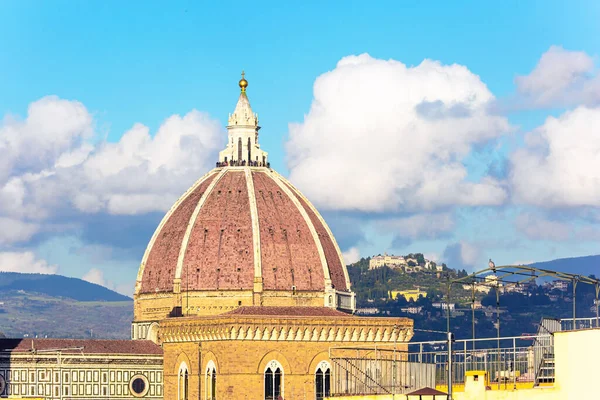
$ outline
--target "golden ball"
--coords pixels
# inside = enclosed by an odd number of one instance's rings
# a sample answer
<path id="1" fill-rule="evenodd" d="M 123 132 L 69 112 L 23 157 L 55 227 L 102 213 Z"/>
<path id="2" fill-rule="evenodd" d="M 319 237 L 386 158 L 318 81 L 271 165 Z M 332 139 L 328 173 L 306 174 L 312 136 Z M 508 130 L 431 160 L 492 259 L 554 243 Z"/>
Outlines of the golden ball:
<path id="1" fill-rule="evenodd" d="M 240 88 L 245 89 L 248 85 L 248 83 L 246 79 L 242 78 L 239 82 L 239 84 Z"/>

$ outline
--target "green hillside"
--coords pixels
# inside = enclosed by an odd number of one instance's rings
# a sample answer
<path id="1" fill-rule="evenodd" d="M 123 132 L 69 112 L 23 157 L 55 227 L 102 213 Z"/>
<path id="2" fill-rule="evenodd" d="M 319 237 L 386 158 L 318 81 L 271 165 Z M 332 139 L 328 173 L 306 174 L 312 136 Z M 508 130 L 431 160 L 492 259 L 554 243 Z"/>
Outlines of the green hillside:
<path id="1" fill-rule="evenodd" d="M 133 301 L 128 297 L 101 286 L 78 279 L 54 275 L 28 274 L 0 272 L 0 332 L 9 337 L 30 337 L 87 338 L 126 339 L 130 337 L 130 325 L 133 318 Z"/>
<path id="2" fill-rule="evenodd" d="M 132 300 L 111 302 L 101 301 L 92 301 L 86 302 L 63 298 L 59 298 L 37 293 L 20 291 L 0 291 L 0 330 L 8 337 L 28 337 L 84 338 L 126 339 L 130 337 L 130 325 L 133 318 L 133 304 Z"/>
<path id="3" fill-rule="evenodd" d="M 364 258 L 358 262 L 348 266 L 348 270 L 353 290 L 357 295 L 357 307 L 380 316 L 402 316 L 414 319 L 416 329 L 447 331 L 447 313 L 439 307 L 439 302 L 446 302 L 448 276 L 452 279 L 466 275 L 466 271 L 457 271 L 444 266 L 443 272 L 438 273 L 432 269 L 408 273 L 399 268 L 390 268 L 386 266 L 369 270 L 369 258 Z M 523 334 L 535 333 L 542 317 L 561 318 L 571 318 L 573 304 L 571 284 L 563 291 L 551 288 L 548 281 L 528 286 L 524 293 L 500 293 L 501 336 L 519 336 Z M 456 308 L 451 314 L 451 329 L 458 338 L 470 338 L 472 334 L 472 290 L 466 290 L 460 285 L 453 285 L 450 303 Z M 488 294 L 476 292 L 475 297 L 479 306 L 475 311 L 476 337 L 496 337 L 496 294 L 493 287 Z M 594 294 L 594 286 L 581 284 L 577 287 L 576 312 L 578 317 L 595 317 Z M 410 302 L 402 297 L 394 298 L 390 295 L 392 291 L 413 289 L 418 287 L 428 295 Z M 414 341 L 440 339 L 439 334 L 415 333 Z M 574 272 L 572 263 L 569 272 Z"/>

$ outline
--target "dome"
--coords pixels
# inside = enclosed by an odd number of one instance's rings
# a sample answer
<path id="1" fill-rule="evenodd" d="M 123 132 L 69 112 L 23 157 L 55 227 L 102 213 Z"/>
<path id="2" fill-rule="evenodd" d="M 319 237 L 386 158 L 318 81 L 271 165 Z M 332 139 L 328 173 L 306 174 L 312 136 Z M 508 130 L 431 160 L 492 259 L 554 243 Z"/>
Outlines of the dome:
<path id="1" fill-rule="evenodd" d="M 266 159 L 267 153 L 261 150 L 257 142 L 259 127 L 255 125 L 228 126 L 230 138 L 226 149 L 221 152 L 217 167 L 198 180 L 168 211 L 149 242 L 138 273 L 135 291 L 135 320 L 157 320 L 172 315 L 212 315 L 230 311 L 241 306 L 322 306 L 353 312 L 355 301 L 342 255 L 333 235 L 324 220 L 313 205 L 287 180 L 272 169 Z M 246 95 L 242 93 L 234 114 L 252 115 Z"/>

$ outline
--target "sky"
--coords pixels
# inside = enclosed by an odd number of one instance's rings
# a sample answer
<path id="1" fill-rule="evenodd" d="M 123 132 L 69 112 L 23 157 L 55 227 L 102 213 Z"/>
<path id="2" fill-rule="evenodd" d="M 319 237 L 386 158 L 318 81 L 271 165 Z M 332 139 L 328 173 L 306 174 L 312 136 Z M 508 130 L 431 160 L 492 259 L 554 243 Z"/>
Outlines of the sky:
<path id="1" fill-rule="evenodd" d="M 137 270 L 147 243 L 165 212 L 191 184 L 214 166 L 218 151 L 225 147 L 227 116 L 235 107 L 241 70 L 246 72 L 250 102 L 260 118 L 260 146 L 268 152 L 273 167 L 291 180 L 320 210 L 333 231 L 348 262 L 381 253 L 406 254 L 414 251 L 455 268 L 483 269 L 491 257 L 499 266 L 600 253 L 600 76 L 599 3 L 595 1 L 494 1 L 482 2 L 398 1 L 261 2 L 55 1 L 0 1 L 0 270 L 60 274 L 83 278 L 126 294 L 132 294 Z"/>

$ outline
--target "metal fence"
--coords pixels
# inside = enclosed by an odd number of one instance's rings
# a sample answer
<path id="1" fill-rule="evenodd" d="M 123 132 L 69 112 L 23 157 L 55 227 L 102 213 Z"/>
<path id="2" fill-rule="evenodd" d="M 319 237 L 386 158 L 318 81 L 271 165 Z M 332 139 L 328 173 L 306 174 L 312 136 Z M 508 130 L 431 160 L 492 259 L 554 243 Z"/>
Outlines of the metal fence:
<path id="1" fill-rule="evenodd" d="M 330 349 L 333 371 L 332 395 L 364 394 L 402 394 L 424 387 L 448 386 L 448 356 L 446 341 L 435 341 L 366 348 L 362 347 L 343 347 Z M 546 362 L 553 354 L 553 341 L 551 335 L 538 335 L 536 336 L 465 340 L 460 340 L 453 343 L 452 360 L 452 381 L 454 385 L 464 384 L 467 371 L 482 370 L 487 372 L 488 385 L 496 385 L 500 388 L 514 388 L 520 383 L 540 384 L 540 374 L 547 375 L 545 382 L 553 376 L 553 371 L 547 371 Z"/>
<path id="2" fill-rule="evenodd" d="M 332 368 L 333 370 L 332 395 L 396 394 L 407 393 L 426 386 L 431 387 L 435 386 L 436 378 L 436 365 L 432 363 L 423 363 L 408 361 L 408 352 L 387 348 L 336 348 L 331 351 Z"/>
<path id="3" fill-rule="evenodd" d="M 597 328 L 600 326 L 598 318 L 594 317 L 589 318 L 564 319 L 560 320 L 561 329 L 559 330 L 565 331 L 586 329 L 590 329 Z"/>

